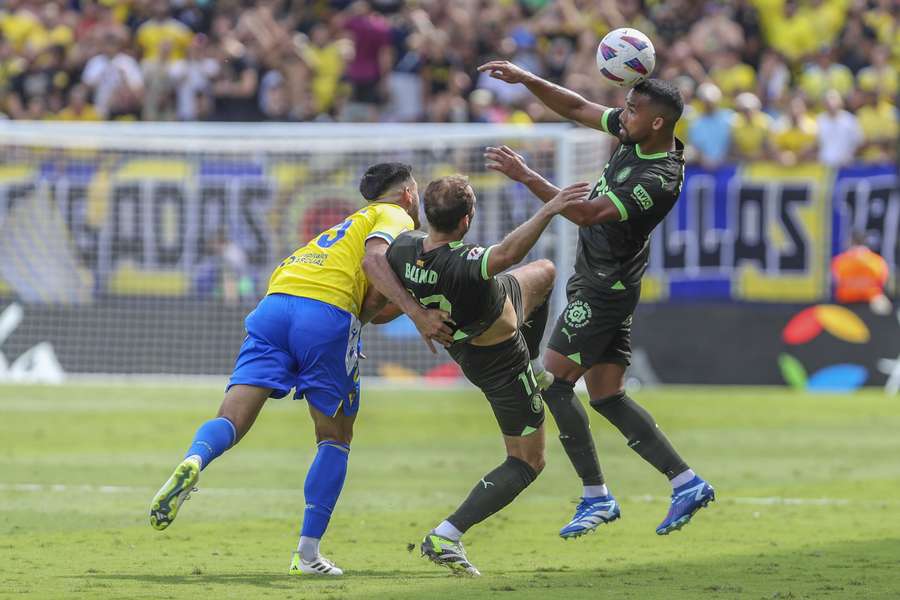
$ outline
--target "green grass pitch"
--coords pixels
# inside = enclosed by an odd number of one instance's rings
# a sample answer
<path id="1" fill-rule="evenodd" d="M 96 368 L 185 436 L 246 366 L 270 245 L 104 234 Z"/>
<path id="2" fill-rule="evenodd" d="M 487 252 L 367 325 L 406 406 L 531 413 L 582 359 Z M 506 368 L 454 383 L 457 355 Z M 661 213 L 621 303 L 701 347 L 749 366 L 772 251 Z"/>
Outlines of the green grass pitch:
<path id="1" fill-rule="evenodd" d="M 216 598 L 410 598 L 634 598 L 898 598 L 900 588 L 900 400 L 872 392 L 841 396 L 805 395 L 772 388 L 672 388 L 635 394 L 653 413 L 691 465 L 715 485 L 719 499 L 682 531 L 660 538 L 653 531 L 667 509 L 668 483 L 627 448 L 617 430 L 592 413 L 594 433 L 608 482 L 622 504 L 623 518 L 587 537 L 565 543 L 556 533 L 571 515 L 580 486 L 549 425 L 547 470 L 510 506 L 466 535 L 470 558 L 485 575 L 478 580 L 454 578 L 407 548 L 450 512 L 482 475 L 503 460 L 502 444 L 487 403 L 474 391 L 364 391 L 347 482 L 322 549 L 348 572 L 342 579 L 288 578 L 287 571 L 303 508 L 302 484 L 314 447 L 305 405 L 289 401 L 271 401 L 246 439 L 203 473 L 201 487 L 165 533 L 151 530 L 147 518 L 148 501 L 181 457 L 199 423 L 214 413 L 222 394 L 215 388 L 163 386 L 152 388 L 72 385 L 63 387 L 0 386 L 0 598 Z"/>

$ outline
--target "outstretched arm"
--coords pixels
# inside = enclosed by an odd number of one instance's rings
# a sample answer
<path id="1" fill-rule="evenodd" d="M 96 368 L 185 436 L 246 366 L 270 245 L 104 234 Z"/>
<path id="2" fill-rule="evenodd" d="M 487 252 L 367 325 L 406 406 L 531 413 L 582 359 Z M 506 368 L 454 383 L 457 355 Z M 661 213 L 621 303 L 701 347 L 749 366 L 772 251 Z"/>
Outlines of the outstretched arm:
<path id="1" fill-rule="evenodd" d="M 528 254 L 554 216 L 573 204 L 582 202 L 587 196 L 591 188 L 589 183 L 577 183 L 561 190 L 529 219 L 507 235 L 501 243 L 491 247 L 487 250 L 486 265 L 486 277 L 491 277 L 520 262 Z"/>
<path id="2" fill-rule="evenodd" d="M 602 130 L 602 118 L 608 107 L 587 100 L 577 93 L 543 79 L 519 67 L 508 61 L 491 61 L 478 67 L 479 72 L 486 72 L 492 77 L 513 84 L 522 83 L 546 106 L 564 118 L 591 128 Z"/>
<path id="3" fill-rule="evenodd" d="M 500 172 L 513 180 L 524 184 L 537 197 L 543 202 L 548 203 L 560 190 L 526 164 L 523 157 L 506 146 L 487 148 L 485 154 L 487 168 Z M 608 197 L 604 196 L 593 200 L 568 203 L 560 213 L 569 220 L 580 226 L 588 226 L 604 222 L 620 220 L 621 214 L 619 210 Z"/>

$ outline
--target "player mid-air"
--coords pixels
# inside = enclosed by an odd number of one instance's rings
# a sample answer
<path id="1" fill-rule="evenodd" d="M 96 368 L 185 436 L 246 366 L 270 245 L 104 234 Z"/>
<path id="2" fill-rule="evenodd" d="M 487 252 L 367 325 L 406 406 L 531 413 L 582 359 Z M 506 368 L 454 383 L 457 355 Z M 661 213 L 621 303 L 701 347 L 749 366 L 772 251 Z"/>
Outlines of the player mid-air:
<path id="1" fill-rule="evenodd" d="M 624 392 L 624 375 L 631 358 L 630 330 L 649 256 L 649 234 L 676 203 L 684 178 L 683 143 L 674 136 L 674 128 L 683 111 L 683 102 L 675 86 L 657 79 L 644 80 L 629 91 L 625 108 L 609 108 L 591 102 L 569 90 L 549 82 L 507 61 L 492 61 L 478 69 L 510 84 L 523 83 L 540 101 L 566 119 L 616 136 L 620 142 L 587 201 L 568 206 L 562 214 L 580 227 L 575 272 L 567 284 L 568 304 L 556 324 L 545 355 L 545 367 L 556 379 L 543 396 L 558 425 L 563 446 L 585 487 L 573 519 L 559 533 L 564 538 L 580 536 L 620 517 L 620 507 L 605 485 L 590 430 L 588 417 L 572 386 L 584 375 L 592 407 L 622 432 L 631 448 L 669 479 L 673 489 L 669 512 L 655 531 L 662 536 L 685 526 L 698 510 L 714 499 L 714 489 L 690 469 L 648 413 Z M 503 145 L 486 151 L 487 166 L 527 186 L 541 201 L 549 202 L 560 190 L 526 165 L 522 157 Z"/>
<path id="2" fill-rule="evenodd" d="M 319 553 L 319 546 L 344 483 L 355 416 L 360 404 L 358 362 L 361 329 L 385 296 L 408 314 L 433 351 L 432 339 L 449 344 L 452 331 L 444 322 L 448 314 L 437 309 L 426 309 L 412 299 L 392 272 L 377 262 L 397 235 L 418 226 L 419 194 L 409 166 L 397 163 L 384 163 L 371 166 L 362 177 L 359 191 L 369 203 L 341 223 L 321 233 L 282 262 L 272 273 L 267 293 L 245 320 L 247 335 L 241 347 L 217 417 L 202 424 L 184 458 L 153 499 L 150 508 L 150 524 L 159 531 L 169 526 L 199 479 L 200 471 L 246 435 L 268 397 L 282 398 L 294 388 L 296 398 L 306 398 L 315 429 L 317 452 L 307 474 L 303 491 L 306 503 L 299 546 L 292 558 L 290 574 L 342 575 L 342 571 Z M 381 294 L 369 289 L 368 276 L 377 280 Z"/>
<path id="3" fill-rule="evenodd" d="M 575 184 L 556 193 L 536 214 L 505 237 L 501 243 L 486 248 L 464 241 L 476 212 L 476 195 L 464 176 L 452 175 L 431 182 L 424 193 L 424 208 L 430 231 L 402 233 L 392 244 L 384 257 L 393 270 L 414 297 L 425 306 L 436 306 L 452 315 L 455 342 L 447 350 L 469 380 L 483 391 L 494 412 L 506 446 L 507 459 L 479 481 L 456 511 L 432 530 L 422 541 L 422 555 L 460 574 L 481 574 L 468 560 L 460 538 L 468 529 L 505 507 L 537 477 L 544 465 L 544 412 L 540 391 L 553 381 L 548 372 L 536 378 L 530 361 L 537 359 L 548 316 L 548 301 L 556 273 L 550 260 L 538 260 L 501 275 L 497 274 L 519 263 L 528 254 L 554 216 L 573 203 L 586 199 L 591 187 L 588 183 Z"/>

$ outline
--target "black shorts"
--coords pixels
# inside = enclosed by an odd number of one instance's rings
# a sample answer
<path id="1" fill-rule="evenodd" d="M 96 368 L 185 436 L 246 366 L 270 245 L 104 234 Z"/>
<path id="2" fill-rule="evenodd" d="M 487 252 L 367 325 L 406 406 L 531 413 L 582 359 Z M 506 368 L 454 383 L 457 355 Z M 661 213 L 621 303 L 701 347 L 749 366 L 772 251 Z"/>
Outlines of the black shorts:
<path id="1" fill-rule="evenodd" d="M 530 364 L 528 348 L 520 328 L 514 337 L 493 346 L 474 346 L 468 343 L 462 343 L 451 346 L 448 351 L 470 381 L 482 390 L 490 404 L 503 434 L 509 436 L 520 436 L 527 435 L 538 429 L 544 421 L 543 399 L 540 393 Z M 515 308 L 519 327 L 523 325 L 524 315 L 521 289 L 517 280 L 509 274 L 497 276 L 498 281 Z"/>
<path id="2" fill-rule="evenodd" d="M 616 363 L 627 367 L 631 360 L 631 332 L 632 316 L 640 297 L 640 287 L 616 291 L 605 290 L 601 293 L 593 289 L 576 274 L 567 283 L 568 304 L 556 322 L 547 347 L 560 353 L 587 369 L 599 363 Z"/>

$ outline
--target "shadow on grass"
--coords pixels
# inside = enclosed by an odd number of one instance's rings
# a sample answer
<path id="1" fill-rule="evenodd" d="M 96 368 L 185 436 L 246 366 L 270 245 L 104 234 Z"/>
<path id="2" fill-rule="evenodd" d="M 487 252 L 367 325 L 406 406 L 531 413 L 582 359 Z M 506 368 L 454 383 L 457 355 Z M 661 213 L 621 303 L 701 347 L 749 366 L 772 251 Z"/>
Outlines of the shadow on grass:
<path id="1" fill-rule="evenodd" d="M 609 565 L 598 555 L 596 568 L 569 568 L 551 563 L 539 569 L 525 568 L 491 569 L 488 564 L 483 565 L 484 577 L 473 579 L 454 577 L 444 570 L 357 570 L 340 578 L 289 577 L 286 573 L 203 573 L 195 575 L 123 574 L 91 574 L 78 578 L 95 581 L 134 582 L 148 586 L 185 586 L 189 586 L 220 584 L 232 587 L 245 586 L 259 589 L 305 591 L 336 596 L 342 599 L 387 598 L 394 600 L 411 600 L 441 595 L 456 598 L 496 600 L 498 593 L 514 592 L 515 600 L 557 598 L 572 600 L 584 598 L 610 598 L 638 600 L 696 598 L 738 599 L 781 598 L 839 599 L 856 598 L 896 600 L 900 584 L 900 537 L 786 549 L 772 548 L 771 552 L 736 555 L 719 555 L 702 559 L 677 557 L 635 565 Z"/>
<path id="2" fill-rule="evenodd" d="M 69 578 L 84 579 L 96 581 L 133 582 L 157 585 L 194 586 L 205 584 L 244 585 L 261 588 L 284 589 L 295 587 L 295 582 L 302 581 L 304 585 L 330 585 L 357 580 L 401 580 L 406 578 L 419 580 L 453 578 L 446 570 L 438 570 L 434 572 L 392 570 L 355 570 L 341 577 L 324 577 L 290 576 L 285 572 L 237 573 L 205 573 L 186 575 L 171 575 L 132 573 L 106 573 L 90 574 Z"/>

